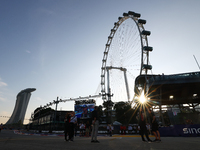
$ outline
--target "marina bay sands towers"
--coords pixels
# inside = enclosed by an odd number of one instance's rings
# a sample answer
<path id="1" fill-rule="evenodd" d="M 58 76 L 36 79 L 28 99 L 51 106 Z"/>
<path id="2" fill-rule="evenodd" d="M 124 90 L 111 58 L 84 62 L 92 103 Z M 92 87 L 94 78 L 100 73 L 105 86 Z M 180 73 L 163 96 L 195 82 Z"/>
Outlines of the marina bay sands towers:
<path id="1" fill-rule="evenodd" d="M 10 119 L 8 120 L 6 124 L 10 124 L 19 123 L 21 120 L 22 125 L 23 124 L 25 115 L 29 101 L 29 100 L 31 96 L 31 92 L 35 91 L 37 89 L 33 88 L 29 88 L 25 89 L 18 93 L 16 101 L 15 107 L 12 114 Z"/>

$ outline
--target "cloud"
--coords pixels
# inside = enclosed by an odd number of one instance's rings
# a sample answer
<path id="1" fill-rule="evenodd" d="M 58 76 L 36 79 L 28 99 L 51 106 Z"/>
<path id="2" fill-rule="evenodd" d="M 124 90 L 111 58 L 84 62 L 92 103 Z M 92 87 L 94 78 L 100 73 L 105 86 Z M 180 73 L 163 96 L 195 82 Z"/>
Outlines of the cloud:
<path id="1" fill-rule="evenodd" d="M 3 82 L 1 78 L 0 79 L 0 89 L 1 87 L 0 96 L 0 101 L 4 102 L 5 100 L 6 102 L 6 97 L 5 99 L 3 95 L 2 97 L 3 93 L 2 90 L 6 85 L 7 87 L 7 83 Z"/>
<path id="2" fill-rule="evenodd" d="M 42 101 L 42 98 L 38 97 L 36 97 L 36 100 L 41 101 Z"/>
<path id="3" fill-rule="evenodd" d="M 3 94 L 0 90 L 0 101 L 4 102 L 5 100 L 6 102 L 6 99 L 2 97 L 4 96 L 2 96 Z"/>
<path id="4" fill-rule="evenodd" d="M 10 116 L 10 113 L 6 111 L 1 111 L 0 114 L 3 116 Z"/>
<path id="5" fill-rule="evenodd" d="M 2 86 L 6 86 L 8 85 L 4 82 L 0 81 L 0 87 Z"/>
<path id="6" fill-rule="evenodd" d="M 0 87 L 7 86 L 7 83 L 6 83 L 2 81 L 1 82 L 1 77 L 0 79 Z"/>
<path id="7" fill-rule="evenodd" d="M 26 53 L 32 53 L 30 51 L 26 50 Z"/>
<path id="8" fill-rule="evenodd" d="M 5 111 L 1 111 L 0 114 L 0 123 L 4 123 L 2 124 L 6 123 L 11 115 L 10 113 Z"/>
<path id="9" fill-rule="evenodd" d="M 6 99 L 0 96 L 0 101 L 6 101 Z"/>
<path id="10" fill-rule="evenodd" d="M 32 71 L 30 72 L 33 74 L 38 75 L 38 72 Z"/>
<path id="11" fill-rule="evenodd" d="M 39 12 L 47 15 L 52 15 L 56 13 L 52 11 L 44 8 L 40 8 L 42 9 L 39 9 Z"/>

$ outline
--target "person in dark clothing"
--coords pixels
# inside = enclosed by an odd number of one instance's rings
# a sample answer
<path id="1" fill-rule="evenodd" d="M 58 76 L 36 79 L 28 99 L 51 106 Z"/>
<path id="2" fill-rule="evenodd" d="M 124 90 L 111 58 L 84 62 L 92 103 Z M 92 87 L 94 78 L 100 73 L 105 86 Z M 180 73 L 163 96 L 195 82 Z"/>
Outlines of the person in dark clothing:
<path id="1" fill-rule="evenodd" d="M 149 112 L 151 127 L 153 135 L 154 133 L 155 138 L 154 142 L 161 142 L 160 135 L 158 127 L 158 123 L 156 119 L 155 115 L 151 109 L 149 107 L 148 112 Z"/>
<path id="2" fill-rule="evenodd" d="M 98 143 L 100 142 L 97 140 L 97 136 L 99 125 L 99 121 L 98 108 L 96 105 L 95 108 L 93 112 L 92 113 L 92 121 L 93 119 L 92 124 L 92 129 L 91 142 Z"/>
<path id="3" fill-rule="evenodd" d="M 64 122 L 65 122 L 65 139 L 67 141 L 69 140 L 69 137 L 68 137 L 69 136 L 69 123 L 70 123 L 70 118 L 71 118 L 71 116 L 70 113 L 67 113 L 65 117 Z M 67 138 L 68 137 L 68 138 Z"/>
<path id="4" fill-rule="evenodd" d="M 112 135 L 113 127 L 110 123 L 109 128 L 109 134 L 111 138 Z"/>
<path id="5" fill-rule="evenodd" d="M 148 141 L 148 142 L 152 142 L 149 137 L 148 134 L 147 128 L 146 125 L 147 120 L 146 113 L 142 110 L 142 106 L 140 109 L 139 115 L 137 116 L 138 122 L 139 120 L 140 132 L 142 140 L 142 141 L 146 142 L 146 140 L 144 138 L 144 133 L 146 137 Z"/>
<path id="6" fill-rule="evenodd" d="M 77 116 L 76 118 L 74 110 L 71 114 L 71 116 L 69 126 L 69 141 L 72 141 L 73 143 L 74 139 L 74 133 L 75 129 L 74 131 L 75 126 L 77 123 Z"/>
<path id="7" fill-rule="evenodd" d="M 89 121 L 87 121 L 85 127 L 86 137 L 89 137 L 90 133 L 90 125 Z"/>
<path id="8" fill-rule="evenodd" d="M 77 136 L 77 132 L 79 129 L 79 124 L 77 122 L 75 125 L 74 123 L 74 128 L 75 132 L 74 130 L 74 136 L 76 137 Z"/>

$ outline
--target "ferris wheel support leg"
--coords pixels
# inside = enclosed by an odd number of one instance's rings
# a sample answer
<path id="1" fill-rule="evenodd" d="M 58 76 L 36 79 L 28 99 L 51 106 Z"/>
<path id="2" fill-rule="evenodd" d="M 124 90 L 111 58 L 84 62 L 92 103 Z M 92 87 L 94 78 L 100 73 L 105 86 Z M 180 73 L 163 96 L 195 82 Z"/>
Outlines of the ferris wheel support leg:
<path id="1" fill-rule="evenodd" d="M 130 97 L 128 83 L 126 73 L 125 69 L 124 72 L 124 76 L 126 89 L 128 101 L 130 101 Z"/>
<path id="2" fill-rule="evenodd" d="M 111 95 L 109 94 L 111 94 L 110 91 L 110 87 L 109 74 L 109 69 L 107 69 L 107 94 Z"/>

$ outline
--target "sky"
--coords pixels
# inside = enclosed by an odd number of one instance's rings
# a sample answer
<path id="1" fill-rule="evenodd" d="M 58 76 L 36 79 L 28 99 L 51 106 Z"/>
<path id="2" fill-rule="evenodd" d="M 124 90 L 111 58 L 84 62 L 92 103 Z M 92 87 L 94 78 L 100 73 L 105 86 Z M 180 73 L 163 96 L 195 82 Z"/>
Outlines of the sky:
<path id="1" fill-rule="evenodd" d="M 153 67 L 152 74 L 173 74 L 200 71 L 193 55 L 194 55 L 200 64 L 200 51 L 198 46 L 200 32 L 199 28 L 200 24 L 200 1 L 198 0 L 150 0 L 98 0 L 61 0 L 57 1 L 51 0 L 17 0 L 0 0 L 0 83 L 0 123 L 6 123 L 8 118 L 1 116 L 11 116 L 15 105 L 17 94 L 22 90 L 29 88 L 37 88 L 32 94 L 27 109 L 25 118 L 30 120 L 31 114 L 36 108 L 51 102 L 57 98 L 62 99 L 75 98 L 81 96 L 86 96 L 98 94 L 100 79 L 103 54 L 107 40 L 111 30 L 118 19 L 124 12 L 133 11 L 141 14 L 141 19 L 146 19 L 145 29 L 151 31 L 151 35 L 148 38 L 149 45 L 154 48 L 150 55 L 150 62 Z M 74 110 L 74 102 L 59 103 L 58 110 Z M 103 102 L 99 98 L 96 103 L 99 105 Z M 30 122 L 25 119 L 24 123 Z M 52 108 L 56 108 L 54 104 Z"/>

